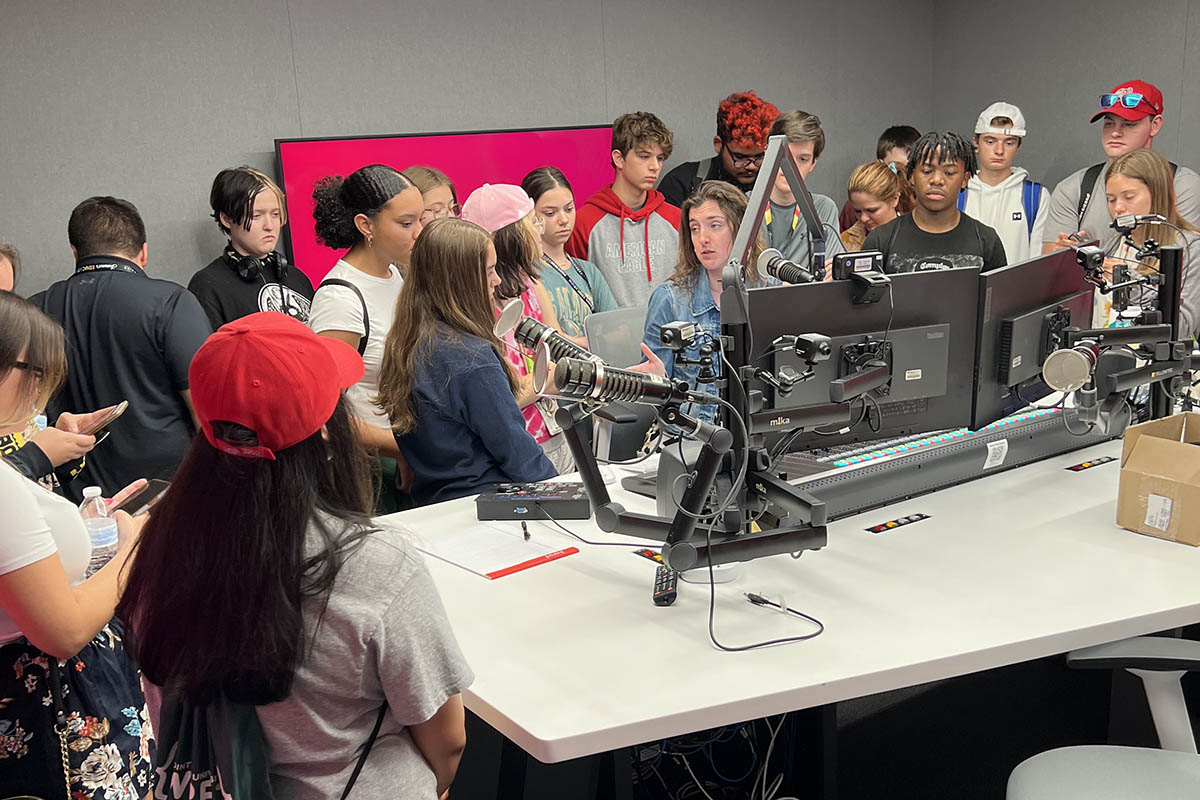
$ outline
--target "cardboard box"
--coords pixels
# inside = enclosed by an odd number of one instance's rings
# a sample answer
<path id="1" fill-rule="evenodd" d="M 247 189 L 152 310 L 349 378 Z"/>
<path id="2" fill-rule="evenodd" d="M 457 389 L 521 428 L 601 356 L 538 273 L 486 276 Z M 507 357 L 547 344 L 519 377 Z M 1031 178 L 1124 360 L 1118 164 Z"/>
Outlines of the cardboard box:
<path id="1" fill-rule="evenodd" d="M 1116 522 L 1127 530 L 1200 547 L 1200 417 L 1200 413 L 1188 412 L 1134 426 L 1126 430 L 1122 455 Z"/>

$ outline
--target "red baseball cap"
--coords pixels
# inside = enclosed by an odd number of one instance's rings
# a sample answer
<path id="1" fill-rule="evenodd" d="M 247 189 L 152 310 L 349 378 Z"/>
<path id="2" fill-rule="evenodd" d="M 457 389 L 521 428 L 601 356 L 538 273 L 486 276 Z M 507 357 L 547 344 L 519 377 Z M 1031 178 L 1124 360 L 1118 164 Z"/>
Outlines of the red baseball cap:
<path id="1" fill-rule="evenodd" d="M 340 340 L 319 336 L 298 320 L 277 312 L 259 312 L 223 325 L 199 348 L 189 367 L 189 383 L 194 409 L 206 438 L 217 449 L 235 456 L 275 460 L 275 454 L 314 435 L 332 416 L 342 390 L 357 383 L 364 375 L 364 364 L 356 350 Z M 258 445 L 237 445 L 223 440 L 214 432 L 213 424 L 231 421 L 256 433 Z"/>
<path id="2" fill-rule="evenodd" d="M 1132 80 L 1120 84 L 1109 93 L 1101 96 L 1101 106 L 1102 110 L 1093 115 L 1090 121 L 1093 123 L 1107 114 L 1114 114 L 1128 121 L 1137 121 L 1149 116 L 1156 116 L 1163 113 L 1163 97 L 1161 91 L 1154 85 L 1141 80 Z M 1127 107 L 1120 102 L 1110 102 L 1106 107 L 1104 99 L 1114 97 L 1124 97 L 1128 95 L 1141 95 L 1141 99 L 1134 108 Z"/>

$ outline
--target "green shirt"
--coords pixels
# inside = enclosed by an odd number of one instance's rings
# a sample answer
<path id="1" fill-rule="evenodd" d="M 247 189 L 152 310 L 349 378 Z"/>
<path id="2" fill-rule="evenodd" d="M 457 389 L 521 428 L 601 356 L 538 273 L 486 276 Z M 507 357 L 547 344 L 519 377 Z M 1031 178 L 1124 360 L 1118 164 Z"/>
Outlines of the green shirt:
<path id="1" fill-rule="evenodd" d="M 615 310 L 618 306 L 605 278 L 591 262 L 569 257 L 572 267 L 566 274 L 559 266 L 552 267 L 546 262 L 541 273 L 541 279 L 551 299 L 562 333 L 570 336 L 581 337 L 585 335 L 585 320 L 590 313 Z"/>

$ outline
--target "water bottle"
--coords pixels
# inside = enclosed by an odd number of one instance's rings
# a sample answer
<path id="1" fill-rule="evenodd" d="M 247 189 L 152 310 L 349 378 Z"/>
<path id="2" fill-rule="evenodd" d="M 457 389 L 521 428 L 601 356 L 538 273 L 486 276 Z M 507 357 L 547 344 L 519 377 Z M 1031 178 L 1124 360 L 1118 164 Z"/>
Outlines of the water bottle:
<path id="1" fill-rule="evenodd" d="M 91 541 L 91 556 L 85 575 L 90 576 L 105 565 L 117 553 L 118 543 L 118 530 L 116 522 L 110 513 L 107 502 L 103 499 L 101 487 L 91 486 L 84 489 L 84 500 L 80 507 L 80 512 Z"/>

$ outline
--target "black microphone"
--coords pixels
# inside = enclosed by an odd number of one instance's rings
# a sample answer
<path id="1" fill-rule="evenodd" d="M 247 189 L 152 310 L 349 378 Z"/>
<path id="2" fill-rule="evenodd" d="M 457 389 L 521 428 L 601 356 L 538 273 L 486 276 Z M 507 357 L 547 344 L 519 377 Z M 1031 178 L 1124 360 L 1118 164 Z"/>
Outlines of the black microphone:
<path id="1" fill-rule="evenodd" d="M 709 404 L 717 402 L 717 397 L 686 389 L 686 384 L 673 382 L 665 378 L 608 366 L 602 363 L 565 358 L 557 361 L 554 373 L 556 388 L 555 395 L 564 398 L 602 403 L 625 402 L 655 406 L 678 405 L 688 402 L 696 402 Z"/>
<path id="2" fill-rule="evenodd" d="M 1137 215 L 1127 214 L 1115 217 L 1111 223 L 1110 227 L 1121 234 L 1126 234 L 1130 233 L 1139 225 L 1152 222 L 1167 222 L 1168 220 L 1161 215 L 1157 214 Z"/>
<path id="3" fill-rule="evenodd" d="M 770 248 L 763 251 L 757 260 L 757 266 L 759 270 L 786 283 L 795 284 L 814 282 L 816 279 L 812 272 L 784 258 L 779 250 L 774 248 Z"/>
<path id="4" fill-rule="evenodd" d="M 602 361 L 599 357 L 566 338 L 549 326 L 523 314 L 524 307 L 521 300 L 517 299 L 510 302 L 504 309 L 494 327 L 494 332 L 500 339 L 511 331 L 516 341 L 535 354 L 543 342 L 549 351 L 550 357 L 556 361 L 563 358 L 573 358 L 597 361 Z"/>

